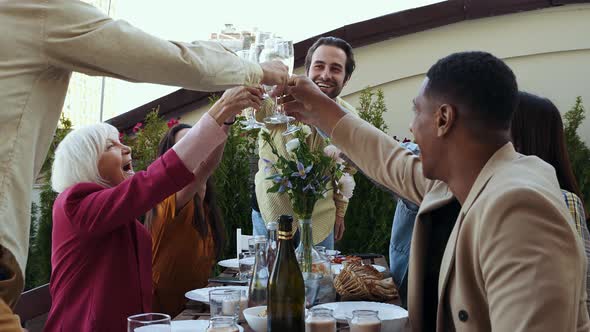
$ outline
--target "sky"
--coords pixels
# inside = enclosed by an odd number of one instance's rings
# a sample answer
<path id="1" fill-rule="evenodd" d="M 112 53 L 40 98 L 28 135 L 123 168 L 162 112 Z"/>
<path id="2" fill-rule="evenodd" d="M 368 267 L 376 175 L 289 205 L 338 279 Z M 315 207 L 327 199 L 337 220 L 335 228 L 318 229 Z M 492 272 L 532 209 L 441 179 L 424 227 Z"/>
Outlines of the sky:
<path id="1" fill-rule="evenodd" d="M 227 23 L 231 23 L 240 28 L 249 29 L 256 26 L 260 30 L 273 32 L 296 42 L 343 26 L 399 11 L 435 3 L 442 0 L 367 0 L 363 1 L 307 0 L 284 1 L 260 0 L 217 0 L 211 1 L 183 0 L 150 1 L 140 0 L 113 0 L 114 6 L 113 18 L 123 19 L 147 32 L 164 39 L 187 42 L 208 39 L 211 32 L 217 32 Z M 123 113 L 174 91 L 179 88 L 157 85 L 120 82 L 115 82 L 117 91 L 114 103 L 117 113 Z"/>

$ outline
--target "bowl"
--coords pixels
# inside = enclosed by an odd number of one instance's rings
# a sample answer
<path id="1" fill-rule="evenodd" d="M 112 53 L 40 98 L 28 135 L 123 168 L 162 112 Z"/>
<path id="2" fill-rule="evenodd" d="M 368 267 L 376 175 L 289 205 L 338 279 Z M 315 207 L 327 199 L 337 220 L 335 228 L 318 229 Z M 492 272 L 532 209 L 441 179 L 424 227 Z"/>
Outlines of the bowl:
<path id="1" fill-rule="evenodd" d="M 250 328 L 257 332 L 267 332 L 267 316 L 261 317 L 259 315 L 262 311 L 266 311 L 267 306 L 255 306 L 257 307 L 246 308 L 243 312 L 245 318 Z"/>

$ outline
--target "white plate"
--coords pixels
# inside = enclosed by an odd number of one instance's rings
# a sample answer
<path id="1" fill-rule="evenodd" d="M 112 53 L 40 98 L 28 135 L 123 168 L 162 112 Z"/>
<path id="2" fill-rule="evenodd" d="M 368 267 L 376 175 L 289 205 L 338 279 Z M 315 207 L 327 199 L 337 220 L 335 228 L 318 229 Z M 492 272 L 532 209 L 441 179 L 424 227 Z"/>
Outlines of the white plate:
<path id="1" fill-rule="evenodd" d="M 209 291 L 216 289 L 223 289 L 240 290 L 244 290 L 248 292 L 248 286 L 220 286 L 218 287 L 210 287 L 192 290 L 186 293 L 185 292 L 185 297 L 192 300 L 208 304 L 209 302 Z"/>
<path id="2" fill-rule="evenodd" d="M 339 274 L 343 268 L 343 265 L 341 264 L 333 264 L 331 265 L 332 269 L 332 273 L 335 274 Z M 378 265 L 372 265 L 377 271 L 381 273 L 386 271 L 386 268 L 382 266 Z"/>
<path id="3" fill-rule="evenodd" d="M 218 265 L 227 268 L 239 269 L 239 260 L 236 258 L 231 258 L 233 259 L 229 259 L 223 260 L 218 262 Z M 252 265 L 254 265 L 255 259 L 255 257 L 248 257 L 243 259 L 245 262 L 245 264 Z"/>
<path id="4" fill-rule="evenodd" d="M 209 322 L 208 320 L 182 320 L 178 321 L 172 321 L 171 324 L 172 328 L 172 332 L 206 332 Z M 239 325 L 239 331 L 242 332 L 243 328 Z"/>
<path id="5" fill-rule="evenodd" d="M 381 332 L 399 332 L 407 330 L 408 312 L 404 309 L 398 306 L 390 304 L 375 302 L 366 302 L 360 301 L 358 302 L 338 302 L 322 304 L 313 307 L 322 307 L 332 309 L 334 317 L 340 322 L 347 322 L 347 318 L 352 318 L 352 310 L 373 310 L 378 311 L 378 315 L 382 322 Z"/>
<path id="6" fill-rule="evenodd" d="M 340 254 L 341 252 L 338 250 L 331 250 L 327 249 L 326 252 L 327 255 L 330 256 L 335 256 Z"/>

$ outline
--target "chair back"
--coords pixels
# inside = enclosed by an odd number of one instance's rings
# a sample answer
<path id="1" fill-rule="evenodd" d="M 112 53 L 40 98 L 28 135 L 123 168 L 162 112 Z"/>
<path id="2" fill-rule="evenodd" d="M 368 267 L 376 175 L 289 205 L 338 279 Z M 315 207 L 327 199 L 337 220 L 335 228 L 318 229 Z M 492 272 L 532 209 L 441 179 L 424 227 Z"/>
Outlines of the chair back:
<path id="1" fill-rule="evenodd" d="M 243 252 L 244 251 L 249 251 L 249 239 L 253 239 L 253 235 L 244 235 L 242 234 L 242 230 L 241 228 L 237 228 L 236 233 L 236 252 L 237 256 L 235 257 L 239 257 L 239 254 Z"/>
<path id="2" fill-rule="evenodd" d="M 23 325 L 28 321 L 48 313 L 51 307 L 51 297 L 49 289 L 49 283 L 36 288 L 23 292 L 15 308 L 14 313 L 18 315 Z"/>

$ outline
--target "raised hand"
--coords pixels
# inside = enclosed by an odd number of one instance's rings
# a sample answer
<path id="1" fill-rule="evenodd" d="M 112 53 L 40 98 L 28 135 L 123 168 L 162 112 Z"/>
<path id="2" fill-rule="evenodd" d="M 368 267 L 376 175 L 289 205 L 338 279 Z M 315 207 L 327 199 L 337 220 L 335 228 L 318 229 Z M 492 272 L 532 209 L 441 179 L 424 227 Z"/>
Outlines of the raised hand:
<path id="1" fill-rule="evenodd" d="M 336 123 L 340 118 L 346 114 L 336 102 L 323 93 L 315 83 L 305 76 L 300 75 L 298 76 L 293 76 L 289 79 L 287 88 L 285 89 L 286 96 L 281 99 L 288 115 L 293 116 L 299 121 L 318 127 L 329 134 Z"/>
<path id="2" fill-rule="evenodd" d="M 261 83 L 262 84 L 270 86 L 277 86 L 280 91 L 284 91 L 283 90 L 287 83 L 289 75 L 288 74 L 288 68 L 285 64 L 280 61 L 271 61 L 267 62 L 264 62 L 260 64 L 263 71 L 263 75 Z"/>
<path id="3" fill-rule="evenodd" d="M 258 110 L 262 104 L 263 89 L 259 87 L 254 87 L 240 86 L 226 90 L 219 100 L 213 105 L 209 111 L 209 113 L 216 121 L 220 125 L 227 120 L 235 116 L 245 109 L 250 107 Z"/>

